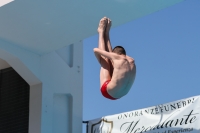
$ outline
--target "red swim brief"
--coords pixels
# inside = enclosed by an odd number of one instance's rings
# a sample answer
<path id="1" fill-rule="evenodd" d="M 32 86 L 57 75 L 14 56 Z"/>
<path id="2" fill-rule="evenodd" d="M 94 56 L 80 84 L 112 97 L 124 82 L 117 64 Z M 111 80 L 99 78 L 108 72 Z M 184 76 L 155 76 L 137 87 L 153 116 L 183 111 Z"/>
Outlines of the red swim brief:
<path id="1" fill-rule="evenodd" d="M 107 90 L 107 86 L 110 81 L 111 80 L 106 80 L 108 81 L 104 81 L 106 82 L 102 85 L 101 90 L 102 95 L 107 98 L 112 100 L 116 100 L 118 98 L 114 98 L 108 94 Z"/>

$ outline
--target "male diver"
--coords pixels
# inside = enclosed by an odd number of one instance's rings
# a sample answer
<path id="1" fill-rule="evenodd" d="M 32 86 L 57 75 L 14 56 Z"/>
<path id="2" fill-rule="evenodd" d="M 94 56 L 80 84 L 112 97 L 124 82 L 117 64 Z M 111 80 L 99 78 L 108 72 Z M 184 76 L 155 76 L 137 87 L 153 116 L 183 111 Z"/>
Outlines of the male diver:
<path id="1" fill-rule="evenodd" d="M 109 33 L 111 25 L 111 20 L 105 17 L 100 20 L 99 25 L 97 30 L 99 34 L 99 41 L 98 48 L 94 48 L 94 53 L 97 59 L 101 66 L 100 71 L 100 82 L 102 95 L 107 98 L 113 100 L 119 99 L 128 93 L 134 81 L 136 73 L 136 67 L 134 61 L 134 59 L 126 55 L 126 53 L 125 49 L 121 46 L 116 46 L 113 50 L 110 42 Z"/>

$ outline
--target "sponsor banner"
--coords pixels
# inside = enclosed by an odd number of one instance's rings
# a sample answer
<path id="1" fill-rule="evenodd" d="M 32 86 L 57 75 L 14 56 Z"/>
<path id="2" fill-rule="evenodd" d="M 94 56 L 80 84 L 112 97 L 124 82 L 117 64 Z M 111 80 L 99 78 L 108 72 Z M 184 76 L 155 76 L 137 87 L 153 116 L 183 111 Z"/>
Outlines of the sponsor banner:
<path id="1" fill-rule="evenodd" d="M 200 133 L 200 96 L 197 96 L 193 97 L 176 101 L 151 107 L 118 114 L 107 116 L 89 121 L 88 126 L 88 133 L 147 133 L 145 132 L 152 133 Z"/>

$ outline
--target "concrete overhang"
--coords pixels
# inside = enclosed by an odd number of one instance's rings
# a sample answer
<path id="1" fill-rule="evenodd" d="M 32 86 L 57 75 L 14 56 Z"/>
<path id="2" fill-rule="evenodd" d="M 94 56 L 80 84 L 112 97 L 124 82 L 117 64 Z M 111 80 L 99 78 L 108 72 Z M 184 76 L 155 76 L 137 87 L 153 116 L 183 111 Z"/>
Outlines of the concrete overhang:
<path id="1" fill-rule="evenodd" d="M 0 7 L 5 5 L 15 0 L 1 0 L 0 3 Z"/>
<path id="2" fill-rule="evenodd" d="M 100 18 L 107 16 L 111 18 L 113 22 L 113 27 L 117 26 L 136 19 L 149 14 L 183 1 L 184 0 L 85 0 L 81 1 L 67 0 L 58 0 L 60 1 L 52 0 L 17 0 L 10 2 L 13 0 L 4 0 L 6 5 L 0 7 L 0 39 L 11 43 L 11 44 L 41 55 L 63 47 L 88 37 L 97 33 L 96 31 Z"/>

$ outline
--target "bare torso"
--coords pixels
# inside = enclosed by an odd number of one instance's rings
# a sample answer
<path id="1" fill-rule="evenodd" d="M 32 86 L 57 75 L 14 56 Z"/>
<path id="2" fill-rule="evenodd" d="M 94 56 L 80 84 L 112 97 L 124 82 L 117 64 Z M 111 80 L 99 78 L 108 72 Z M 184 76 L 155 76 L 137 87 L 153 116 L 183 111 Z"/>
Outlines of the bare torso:
<path id="1" fill-rule="evenodd" d="M 119 59 L 112 59 L 113 68 L 114 68 L 111 80 L 108 85 L 107 88 L 108 93 L 114 97 L 117 98 L 119 98 L 127 94 L 129 91 L 134 81 L 136 73 L 136 67 L 134 63 L 134 59 L 128 56 L 122 55 L 121 55 Z"/>

